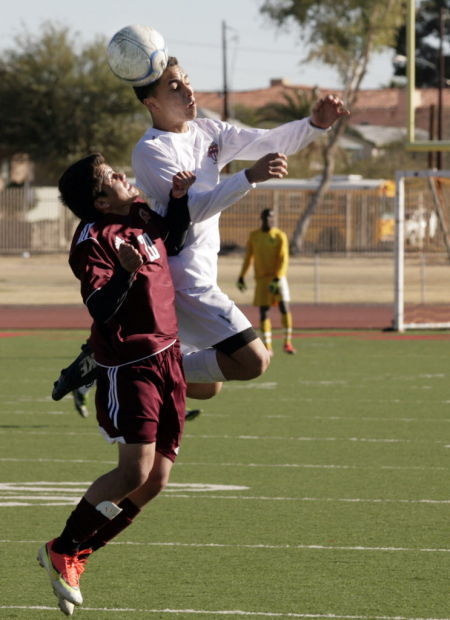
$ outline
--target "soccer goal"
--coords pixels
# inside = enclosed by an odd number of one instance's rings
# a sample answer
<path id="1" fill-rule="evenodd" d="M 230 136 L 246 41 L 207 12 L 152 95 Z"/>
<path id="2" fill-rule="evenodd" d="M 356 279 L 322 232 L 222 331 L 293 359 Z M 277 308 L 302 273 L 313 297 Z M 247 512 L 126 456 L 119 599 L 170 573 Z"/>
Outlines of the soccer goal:
<path id="1" fill-rule="evenodd" d="M 395 251 L 395 276 L 394 317 L 393 328 L 401 332 L 413 329 L 450 329 L 450 170 L 423 170 L 421 171 L 397 171 L 396 176 Z"/>

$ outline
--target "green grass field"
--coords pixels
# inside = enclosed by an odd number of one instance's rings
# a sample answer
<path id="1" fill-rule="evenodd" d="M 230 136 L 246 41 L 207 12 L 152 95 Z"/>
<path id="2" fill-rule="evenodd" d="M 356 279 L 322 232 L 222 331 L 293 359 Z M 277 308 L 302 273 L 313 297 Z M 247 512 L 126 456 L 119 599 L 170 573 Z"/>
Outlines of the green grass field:
<path id="1" fill-rule="evenodd" d="M 449 617 L 448 583 L 450 550 L 448 535 L 449 481 L 449 340 L 379 339 L 343 333 L 332 335 L 308 334 L 295 340 L 298 356 L 282 355 L 279 339 L 271 367 L 263 377 L 250 383 L 228 383 L 217 398 L 203 403 L 204 414 L 188 425 L 169 488 L 142 513 L 133 526 L 91 559 L 81 584 L 85 603 L 73 616 L 96 620 L 158 618 L 165 620 L 257 617 L 278 618 L 444 619 Z M 37 332 L 0 338 L 1 393 L 0 410 L 0 501 L 1 543 L 0 618 L 29 620 L 61 618 L 46 574 L 35 561 L 38 545 L 60 533 L 69 512 L 90 481 L 115 465 L 116 449 L 99 437 L 93 410 L 86 420 L 77 415 L 69 398 L 54 403 L 50 397 L 52 381 L 77 351 L 86 334 L 74 331 Z"/>

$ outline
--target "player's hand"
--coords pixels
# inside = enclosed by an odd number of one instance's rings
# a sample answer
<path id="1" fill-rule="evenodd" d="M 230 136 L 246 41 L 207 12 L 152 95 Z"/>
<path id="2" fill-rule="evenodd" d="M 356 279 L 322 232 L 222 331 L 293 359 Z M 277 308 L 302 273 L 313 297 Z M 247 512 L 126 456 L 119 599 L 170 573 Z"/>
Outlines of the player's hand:
<path id="1" fill-rule="evenodd" d="M 317 101 L 312 111 L 311 118 L 311 123 L 318 128 L 326 129 L 332 126 L 337 119 L 349 116 L 350 112 L 345 106 L 344 102 L 338 97 L 334 95 L 329 94 Z"/>
<path id="2" fill-rule="evenodd" d="M 282 178 L 288 174 L 288 164 L 286 155 L 282 153 L 269 153 L 258 160 L 249 168 L 245 171 L 247 178 L 250 183 L 255 183 L 262 182 L 274 178 Z"/>
<path id="3" fill-rule="evenodd" d="M 196 180 L 196 176 L 193 172 L 189 171 L 180 171 L 173 176 L 172 181 L 172 188 L 171 192 L 173 198 L 180 198 L 184 196 L 195 181 Z"/>
<path id="4" fill-rule="evenodd" d="M 269 287 L 268 287 L 271 294 L 275 295 L 279 293 L 279 279 L 277 278 L 275 278 L 270 282 Z"/>
<path id="5" fill-rule="evenodd" d="M 143 260 L 139 252 L 131 245 L 125 242 L 120 245 L 118 252 L 118 258 L 121 265 L 124 269 L 130 273 L 132 273 L 139 269 L 143 263 Z"/>
<path id="6" fill-rule="evenodd" d="M 247 289 L 247 287 L 243 277 L 239 277 L 236 283 L 237 288 L 242 292 L 246 291 Z"/>

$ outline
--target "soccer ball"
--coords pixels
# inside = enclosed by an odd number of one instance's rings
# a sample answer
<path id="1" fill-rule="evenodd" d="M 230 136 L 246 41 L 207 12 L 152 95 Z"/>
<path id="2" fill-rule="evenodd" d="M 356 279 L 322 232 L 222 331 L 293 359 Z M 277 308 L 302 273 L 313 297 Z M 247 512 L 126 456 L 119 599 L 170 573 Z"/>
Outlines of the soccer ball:
<path id="1" fill-rule="evenodd" d="M 167 50 L 163 36 L 153 28 L 143 25 L 130 25 L 119 30 L 112 38 L 107 49 L 107 56 L 109 67 L 116 76 L 133 86 L 142 86 L 152 83 L 160 77 L 166 68 L 168 60 Z"/>

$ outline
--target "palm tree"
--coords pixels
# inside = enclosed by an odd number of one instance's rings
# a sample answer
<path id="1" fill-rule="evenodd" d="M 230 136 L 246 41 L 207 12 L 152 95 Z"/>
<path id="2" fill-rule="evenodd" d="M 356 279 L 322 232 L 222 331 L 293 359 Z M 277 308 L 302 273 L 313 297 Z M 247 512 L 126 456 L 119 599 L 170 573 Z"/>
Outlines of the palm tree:
<path id="1" fill-rule="evenodd" d="M 271 123 L 279 124 L 304 118 L 310 115 L 311 109 L 318 98 L 318 90 L 315 86 L 312 90 L 303 90 L 298 88 L 287 90 L 282 93 L 283 102 L 272 102 L 257 109 L 257 113 L 261 121 L 267 121 Z"/>

